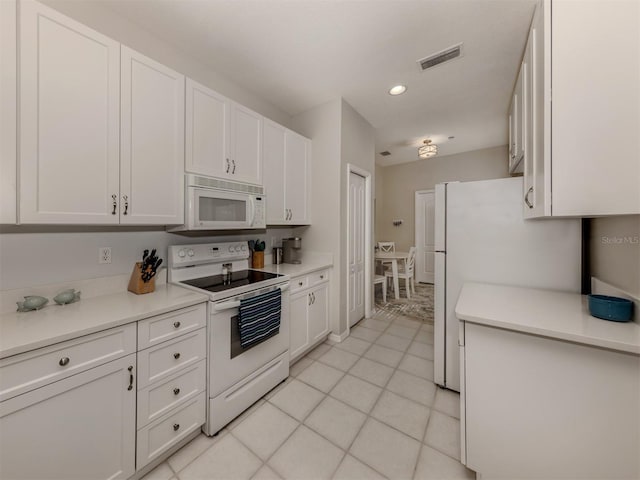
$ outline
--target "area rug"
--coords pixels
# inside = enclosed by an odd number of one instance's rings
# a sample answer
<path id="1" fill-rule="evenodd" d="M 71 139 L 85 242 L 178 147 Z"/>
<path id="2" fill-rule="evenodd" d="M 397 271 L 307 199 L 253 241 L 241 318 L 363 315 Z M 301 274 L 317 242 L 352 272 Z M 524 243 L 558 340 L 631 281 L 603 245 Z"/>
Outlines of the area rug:
<path id="1" fill-rule="evenodd" d="M 382 289 L 378 287 L 375 293 L 375 304 L 376 308 L 375 317 L 398 316 L 398 315 L 430 324 L 434 324 L 434 286 L 430 284 L 415 283 L 416 292 L 411 294 L 411 298 L 407 299 L 404 285 L 400 284 L 399 293 L 400 298 L 396 300 L 391 289 L 387 290 L 387 303 L 383 302 L 382 295 Z"/>

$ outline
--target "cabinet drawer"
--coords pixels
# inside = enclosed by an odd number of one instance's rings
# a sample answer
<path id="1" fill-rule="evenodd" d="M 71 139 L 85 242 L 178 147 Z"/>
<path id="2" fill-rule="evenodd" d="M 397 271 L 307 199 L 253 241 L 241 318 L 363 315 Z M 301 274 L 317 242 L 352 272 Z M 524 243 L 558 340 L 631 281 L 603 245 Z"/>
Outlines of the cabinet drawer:
<path id="1" fill-rule="evenodd" d="M 196 331 L 160 345 L 138 352 L 138 388 L 139 390 L 188 366 L 198 362 L 206 357 L 206 329 L 203 328 Z"/>
<path id="2" fill-rule="evenodd" d="M 137 436 L 137 456 L 136 469 L 140 469 L 156 458 L 173 445 L 177 443 L 205 423 L 205 392 L 203 392 L 190 401 L 177 411 L 154 422 L 139 430 Z"/>
<path id="3" fill-rule="evenodd" d="M 162 315 L 152 317 L 138 322 L 138 351 L 147 348 L 203 327 L 206 325 L 206 304 L 202 304 L 178 310 Z"/>
<path id="4" fill-rule="evenodd" d="M 136 324 L 130 324 L 96 333 L 0 360 L 0 401 L 4 400 L 108 362 L 132 353 L 136 352 Z"/>
<path id="5" fill-rule="evenodd" d="M 309 278 L 306 274 L 305 276 L 296 277 L 291 279 L 290 284 L 290 292 L 293 293 L 304 289 L 308 287 L 309 285 Z"/>
<path id="6" fill-rule="evenodd" d="M 329 280 L 329 270 L 324 270 L 320 271 L 314 272 L 308 275 L 309 279 L 309 286 L 313 286 L 327 281 Z"/>
<path id="7" fill-rule="evenodd" d="M 166 379 L 149 386 L 138 392 L 137 401 L 137 426 L 141 428 L 196 396 L 205 390 L 206 380 L 206 364 L 204 359 L 195 365 L 170 376 Z"/>

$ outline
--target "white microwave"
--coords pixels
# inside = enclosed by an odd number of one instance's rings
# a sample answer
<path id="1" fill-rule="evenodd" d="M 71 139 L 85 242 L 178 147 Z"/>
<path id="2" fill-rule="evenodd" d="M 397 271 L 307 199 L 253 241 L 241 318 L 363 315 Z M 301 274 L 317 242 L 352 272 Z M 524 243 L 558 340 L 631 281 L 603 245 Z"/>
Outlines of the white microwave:
<path id="1" fill-rule="evenodd" d="M 266 229 L 266 200 L 262 186 L 252 185 L 189 174 L 186 176 L 185 225 L 171 230 L 220 230 L 243 229 Z"/>

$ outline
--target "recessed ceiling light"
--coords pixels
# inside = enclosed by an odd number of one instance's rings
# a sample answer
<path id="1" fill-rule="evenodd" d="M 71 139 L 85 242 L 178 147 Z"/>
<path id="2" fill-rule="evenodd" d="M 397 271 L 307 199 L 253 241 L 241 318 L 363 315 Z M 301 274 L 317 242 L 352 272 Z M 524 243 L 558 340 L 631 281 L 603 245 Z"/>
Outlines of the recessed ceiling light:
<path id="1" fill-rule="evenodd" d="M 400 95 L 406 92 L 407 88 L 406 86 L 402 85 L 396 85 L 390 89 L 388 93 L 395 96 Z"/>

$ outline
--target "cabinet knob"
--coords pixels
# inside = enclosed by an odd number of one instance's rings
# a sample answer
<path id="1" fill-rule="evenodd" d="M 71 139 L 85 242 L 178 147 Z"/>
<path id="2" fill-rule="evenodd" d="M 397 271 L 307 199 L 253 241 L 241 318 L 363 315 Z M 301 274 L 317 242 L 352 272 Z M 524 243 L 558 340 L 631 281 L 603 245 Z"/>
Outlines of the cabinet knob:
<path id="1" fill-rule="evenodd" d="M 174 388 L 173 391 L 174 395 L 179 395 L 180 391 L 180 389 L 178 388 Z"/>
<path id="2" fill-rule="evenodd" d="M 65 366 L 69 364 L 70 360 L 68 357 L 62 357 L 59 361 L 59 365 L 61 366 Z"/>
<path id="3" fill-rule="evenodd" d="M 304 285 L 303 284 L 303 282 L 301 281 L 297 284 L 300 286 Z"/>
<path id="4" fill-rule="evenodd" d="M 174 359 L 179 359 L 181 355 L 179 352 L 177 352 L 173 354 Z"/>
<path id="5" fill-rule="evenodd" d="M 124 205 L 124 210 L 123 215 L 127 215 L 128 213 L 128 209 L 129 205 L 128 201 L 128 197 L 127 195 L 123 195 Z"/>
<path id="6" fill-rule="evenodd" d="M 320 275 L 320 279 L 324 279 L 324 275 Z"/>
<path id="7" fill-rule="evenodd" d="M 179 321 L 177 321 L 173 323 L 173 325 L 176 329 L 180 327 L 181 326 L 181 322 Z"/>
<path id="8" fill-rule="evenodd" d="M 116 197 L 117 199 L 117 197 L 114 193 L 112 196 L 111 194 L 112 200 L 112 210 L 111 214 L 114 215 L 116 215 L 117 205 Z"/>
<path id="9" fill-rule="evenodd" d="M 180 425 L 176 423 L 174 424 L 173 425 L 173 430 L 176 431 L 180 428 Z"/>

